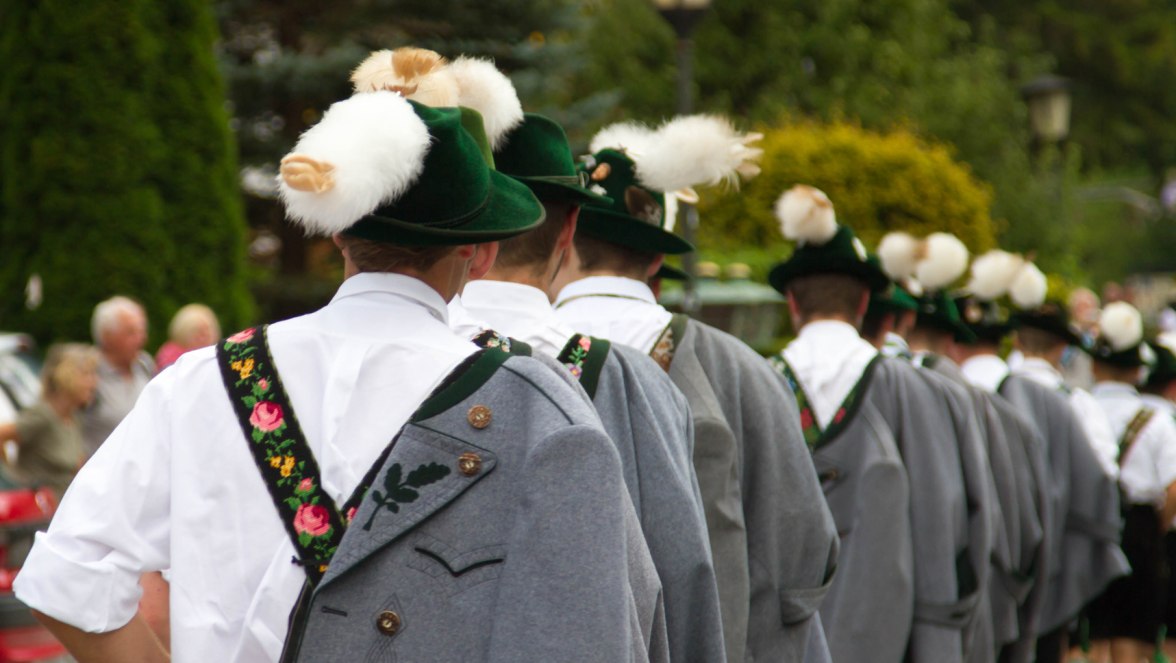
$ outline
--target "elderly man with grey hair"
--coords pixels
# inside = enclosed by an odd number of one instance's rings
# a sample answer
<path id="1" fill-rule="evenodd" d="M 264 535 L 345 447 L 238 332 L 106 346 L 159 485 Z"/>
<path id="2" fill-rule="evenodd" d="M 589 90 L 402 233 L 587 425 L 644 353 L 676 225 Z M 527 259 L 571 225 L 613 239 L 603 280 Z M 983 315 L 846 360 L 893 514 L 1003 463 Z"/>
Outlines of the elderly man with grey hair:
<path id="1" fill-rule="evenodd" d="M 82 415 L 82 430 L 88 453 L 91 456 L 132 408 L 140 393 L 155 373 L 154 361 L 143 349 L 147 336 L 147 324 L 144 309 L 139 303 L 125 296 L 114 296 L 98 304 L 95 308 L 91 323 L 92 337 L 101 354 L 98 370 L 99 380 L 93 401 Z"/>

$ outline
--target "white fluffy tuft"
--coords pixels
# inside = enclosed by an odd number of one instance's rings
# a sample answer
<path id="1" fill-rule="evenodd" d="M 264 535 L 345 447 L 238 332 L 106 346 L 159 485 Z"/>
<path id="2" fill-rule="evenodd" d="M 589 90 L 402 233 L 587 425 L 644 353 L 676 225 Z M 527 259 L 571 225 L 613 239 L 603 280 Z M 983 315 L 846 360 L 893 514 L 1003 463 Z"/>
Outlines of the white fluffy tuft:
<path id="1" fill-rule="evenodd" d="M 361 94 L 333 104 L 320 121 L 301 136 L 291 155 L 301 155 L 333 166 L 334 185 L 321 193 L 296 190 L 279 177 L 279 192 L 285 206 L 287 217 L 311 234 L 328 236 L 342 231 L 383 204 L 393 201 L 410 188 L 422 172 L 430 141 L 427 128 L 404 99 L 393 92 L 375 92 L 368 94 Z"/>
<path id="2" fill-rule="evenodd" d="M 432 51 L 410 47 L 372 52 L 352 73 L 351 78 L 356 93 L 383 91 L 396 92 L 419 103 L 432 107 L 448 107 L 457 106 L 459 102 L 458 82 L 453 75 L 445 58 Z"/>
<path id="3" fill-rule="evenodd" d="M 653 130 L 646 126 L 635 122 L 623 122 L 604 127 L 593 138 L 588 149 L 594 154 L 606 149 L 611 149 L 623 151 L 635 161 L 645 153 L 654 136 Z"/>
<path id="4" fill-rule="evenodd" d="M 900 281 L 914 276 L 918 262 L 918 258 L 921 242 L 911 235 L 904 232 L 892 232 L 885 235 L 878 245 L 877 252 L 883 270 L 891 280 Z"/>
<path id="5" fill-rule="evenodd" d="M 1129 349 L 1139 344 L 1143 338 L 1143 327 L 1141 314 L 1133 306 L 1125 302 L 1115 302 L 1106 306 L 1101 313 L 1099 321 L 1100 335 L 1115 352 Z"/>
<path id="6" fill-rule="evenodd" d="M 1155 344 L 1164 348 L 1176 355 L 1176 332 L 1169 331 L 1158 334 L 1155 340 Z"/>
<path id="7" fill-rule="evenodd" d="M 980 299 L 986 301 L 992 301 L 1006 294 L 1021 267 L 1024 263 L 1024 259 L 1018 255 L 999 250 L 993 250 L 973 260 L 971 268 L 971 279 L 967 287 L 968 291 Z"/>
<path id="8" fill-rule="evenodd" d="M 756 163 L 763 151 L 750 145 L 763 137 L 758 134 L 740 134 L 726 118 L 709 115 L 691 115 L 672 119 L 659 128 L 645 151 L 636 160 L 638 177 L 645 186 L 658 191 L 671 191 L 699 185 L 719 185 L 738 186 L 741 176 L 752 177 L 760 172 Z"/>
<path id="9" fill-rule="evenodd" d="M 956 281 L 967 271 L 969 252 L 963 242 L 953 235 L 941 232 L 932 234 L 924 239 L 923 257 L 918 263 L 915 275 L 928 291 L 939 291 Z"/>
<path id="10" fill-rule="evenodd" d="M 833 204 L 825 193 L 813 187 L 801 184 L 793 187 L 782 194 L 775 204 L 775 211 L 785 238 L 803 244 L 810 243 L 820 245 L 827 243 L 836 234 L 837 224 Z"/>
<path id="11" fill-rule="evenodd" d="M 1044 273 L 1033 264 L 1027 262 L 1018 272 L 1009 288 L 1009 297 L 1018 308 L 1025 310 L 1035 309 L 1044 304 L 1048 290 L 1048 280 Z"/>
<path id="12" fill-rule="evenodd" d="M 477 111 L 482 115 L 486 133 L 493 150 L 500 148 L 511 131 L 522 123 L 524 116 L 522 106 L 512 82 L 491 61 L 462 56 L 453 61 L 447 68 L 457 82 L 459 93 L 458 104 Z"/>

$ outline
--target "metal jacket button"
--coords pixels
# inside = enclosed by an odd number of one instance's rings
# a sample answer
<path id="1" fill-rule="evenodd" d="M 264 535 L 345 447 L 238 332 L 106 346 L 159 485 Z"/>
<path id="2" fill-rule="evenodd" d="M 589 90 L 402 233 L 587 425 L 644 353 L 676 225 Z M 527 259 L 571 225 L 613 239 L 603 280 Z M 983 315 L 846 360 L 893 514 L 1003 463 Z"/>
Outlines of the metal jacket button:
<path id="1" fill-rule="evenodd" d="M 474 476 L 480 472 L 482 461 L 479 455 L 471 452 L 467 452 L 460 455 L 458 459 L 458 468 L 461 473 L 466 476 Z"/>
<path id="2" fill-rule="evenodd" d="M 492 417 L 492 413 L 490 408 L 484 405 L 475 405 L 468 410 L 467 418 L 470 425 L 477 429 L 484 429 L 491 423 Z"/>
<path id="3" fill-rule="evenodd" d="M 378 615 L 376 625 L 378 630 L 383 634 L 389 636 L 393 636 L 399 631 L 401 624 L 401 618 L 395 611 L 383 611 Z"/>

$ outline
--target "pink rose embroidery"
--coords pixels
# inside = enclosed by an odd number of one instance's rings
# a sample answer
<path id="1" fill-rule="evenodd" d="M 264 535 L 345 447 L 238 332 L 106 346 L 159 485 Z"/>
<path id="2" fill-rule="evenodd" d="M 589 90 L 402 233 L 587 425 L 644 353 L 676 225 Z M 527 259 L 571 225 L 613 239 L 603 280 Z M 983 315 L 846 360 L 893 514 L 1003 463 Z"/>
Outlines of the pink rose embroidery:
<path id="1" fill-rule="evenodd" d="M 268 381 L 264 378 L 258 379 L 258 386 L 261 391 L 267 391 L 269 386 Z"/>
<path id="2" fill-rule="evenodd" d="M 569 370 L 573 377 L 579 378 L 583 370 L 578 366 L 573 364 L 566 364 Z"/>
<path id="3" fill-rule="evenodd" d="M 264 432 L 268 432 L 278 429 L 284 422 L 283 410 L 279 404 L 269 401 L 261 401 L 255 405 L 249 420 L 255 428 Z"/>
<path id="4" fill-rule="evenodd" d="M 591 341 L 587 336 L 583 336 L 579 339 L 578 343 L 581 348 L 586 351 L 590 350 L 591 345 Z"/>
<path id="5" fill-rule="evenodd" d="M 357 512 L 357 507 L 351 507 L 347 512 L 346 517 L 349 524 L 354 518 Z"/>
<path id="6" fill-rule="evenodd" d="M 248 328 L 228 337 L 227 341 L 231 343 L 242 343 L 251 339 L 255 332 L 255 328 Z"/>
<path id="7" fill-rule="evenodd" d="M 308 478 L 304 478 L 299 484 L 296 489 L 296 492 L 301 493 L 309 493 L 313 490 L 314 486 L 312 479 Z"/>
<path id="8" fill-rule="evenodd" d="M 293 524 L 296 532 L 303 533 L 316 537 L 324 535 L 331 529 L 328 510 L 320 505 L 302 504 L 295 515 Z"/>

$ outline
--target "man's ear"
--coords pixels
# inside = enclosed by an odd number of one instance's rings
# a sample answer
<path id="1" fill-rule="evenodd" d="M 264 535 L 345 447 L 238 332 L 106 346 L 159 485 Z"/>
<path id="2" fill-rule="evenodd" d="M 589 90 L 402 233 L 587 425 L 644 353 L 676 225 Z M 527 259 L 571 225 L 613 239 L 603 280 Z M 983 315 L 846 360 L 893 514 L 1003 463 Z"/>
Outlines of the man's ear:
<path id="1" fill-rule="evenodd" d="M 468 247 L 472 250 L 472 254 L 468 259 L 470 260 L 468 280 L 475 280 L 483 278 L 490 270 L 493 266 L 497 256 L 499 248 L 499 242 L 495 241 L 474 245 L 468 245 L 459 247 L 459 256 L 462 250 Z"/>
<path id="2" fill-rule="evenodd" d="M 659 271 L 664 262 L 665 254 L 658 254 L 646 269 L 645 278 L 647 282 Z"/>
<path id="3" fill-rule="evenodd" d="M 564 225 L 557 237 L 554 253 L 559 253 L 569 250 L 572 245 L 578 223 L 579 210 L 581 209 L 579 205 L 573 205 L 568 207 L 566 214 L 563 220 Z"/>
<path id="4" fill-rule="evenodd" d="M 858 321 L 859 327 L 867 311 L 870 299 L 870 293 L 869 289 L 866 289 L 862 292 L 856 312 L 856 320 Z"/>

